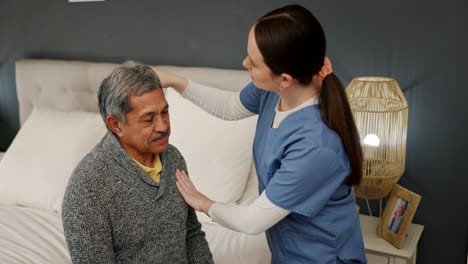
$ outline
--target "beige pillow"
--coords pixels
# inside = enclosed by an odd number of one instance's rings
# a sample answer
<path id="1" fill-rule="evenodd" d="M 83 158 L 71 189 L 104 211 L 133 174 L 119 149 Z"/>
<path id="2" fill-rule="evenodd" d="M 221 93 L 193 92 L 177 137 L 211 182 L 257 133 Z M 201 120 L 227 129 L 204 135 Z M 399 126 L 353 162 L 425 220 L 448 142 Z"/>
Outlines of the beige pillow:
<path id="1" fill-rule="evenodd" d="M 190 176 L 196 187 L 208 197 L 217 201 L 232 203 L 237 202 L 244 192 L 253 159 L 252 148 L 256 122 L 256 116 L 236 121 L 227 121 L 219 119 L 207 113 L 171 89 L 165 89 L 166 99 L 170 106 L 171 134 L 169 142 L 177 147 L 185 158 Z"/>
<path id="2" fill-rule="evenodd" d="M 0 163 L 0 204 L 19 205 L 37 208 L 56 213 L 61 213 L 61 206 L 65 189 L 69 178 L 73 170 L 81 159 L 99 142 L 106 130 L 104 123 L 98 113 L 80 112 L 62 112 L 44 109 L 35 109 L 20 130 Z"/>

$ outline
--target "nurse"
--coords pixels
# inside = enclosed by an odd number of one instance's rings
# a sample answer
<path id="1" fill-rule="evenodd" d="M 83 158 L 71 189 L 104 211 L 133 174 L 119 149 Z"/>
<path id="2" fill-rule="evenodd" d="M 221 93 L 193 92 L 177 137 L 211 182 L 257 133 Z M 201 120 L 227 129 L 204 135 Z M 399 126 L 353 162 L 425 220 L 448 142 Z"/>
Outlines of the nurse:
<path id="1" fill-rule="evenodd" d="M 213 201 L 198 191 L 183 171 L 176 171 L 177 185 L 186 202 L 196 210 L 206 213 L 214 221 L 233 230 L 250 234 L 259 234 L 265 231 L 272 256 L 272 263 L 366 263 L 365 255 L 358 213 L 355 207 L 355 196 L 352 186 L 359 184 L 362 176 L 362 154 L 358 134 L 343 86 L 332 70 L 332 64 L 326 56 L 326 42 L 324 32 L 319 22 L 307 9 L 298 5 L 291 5 L 271 11 L 259 19 L 249 32 L 246 57 L 242 65 L 250 71 L 253 82 L 237 93 L 224 91 L 198 84 L 183 77 L 156 69 L 165 87 L 172 87 L 185 97 L 209 112 L 221 118 L 231 120 L 244 118 L 258 114 L 258 121 L 253 148 L 254 157 L 258 178 L 260 196 L 250 205 L 229 205 Z"/>

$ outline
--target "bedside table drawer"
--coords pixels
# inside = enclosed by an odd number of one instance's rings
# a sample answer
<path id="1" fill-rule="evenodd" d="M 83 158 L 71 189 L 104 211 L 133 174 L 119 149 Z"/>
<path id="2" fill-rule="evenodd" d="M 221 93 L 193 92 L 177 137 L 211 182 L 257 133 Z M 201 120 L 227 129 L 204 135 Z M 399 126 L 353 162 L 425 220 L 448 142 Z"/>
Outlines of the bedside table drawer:
<path id="1" fill-rule="evenodd" d="M 372 252 L 366 252 L 366 256 L 368 263 L 369 264 L 390 264 L 390 257 L 388 256 L 382 255 Z"/>
<path id="2" fill-rule="evenodd" d="M 398 249 L 376 234 L 377 226 L 379 225 L 380 219 L 377 217 L 363 215 L 359 215 L 365 250 L 366 250 L 366 256 L 368 260 L 368 264 L 379 264 L 383 263 L 388 264 L 416 264 L 417 245 L 422 233 L 424 227 L 420 225 L 412 223 L 409 228 L 402 248 Z"/>

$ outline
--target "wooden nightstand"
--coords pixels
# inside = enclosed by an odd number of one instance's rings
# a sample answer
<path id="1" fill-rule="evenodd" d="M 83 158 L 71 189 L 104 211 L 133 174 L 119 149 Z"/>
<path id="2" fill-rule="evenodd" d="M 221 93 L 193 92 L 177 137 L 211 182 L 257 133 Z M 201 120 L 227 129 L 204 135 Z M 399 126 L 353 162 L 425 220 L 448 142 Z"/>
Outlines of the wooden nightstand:
<path id="1" fill-rule="evenodd" d="M 379 218 L 365 215 L 360 215 L 360 219 L 367 259 L 369 264 L 416 264 L 417 245 L 421 236 L 424 226 L 416 224 L 411 224 L 402 248 L 398 249 L 383 239 L 377 236 L 376 231 L 379 220 Z"/>

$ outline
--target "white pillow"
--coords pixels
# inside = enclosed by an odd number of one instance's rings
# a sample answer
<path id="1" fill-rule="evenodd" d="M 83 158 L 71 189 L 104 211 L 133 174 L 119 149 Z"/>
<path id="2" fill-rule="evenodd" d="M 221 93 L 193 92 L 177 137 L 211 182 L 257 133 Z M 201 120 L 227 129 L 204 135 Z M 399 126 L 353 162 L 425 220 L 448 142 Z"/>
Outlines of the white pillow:
<path id="1" fill-rule="evenodd" d="M 34 109 L 32 113 L 20 130 L 0 163 L 0 204 L 19 205 L 37 208 L 60 214 L 63 197 L 68 180 L 73 170 L 81 159 L 100 141 L 106 131 L 105 125 L 98 113 L 80 112 L 61 112 L 53 110 L 39 109 Z"/>
<path id="2" fill-rule="evenodd" d="M 253 159 L 252 148 L 256 122 L 256 116 L 236 121 L 227 121 L 219 119 L 209 114 L 178 94 L 172 89 L 166 89 L 165 93 L 169 106 L 171 126 L 171 135 L 169 141 L 172 145 L 176 146 L 185 158 L 190 176 L 195 185 L 199 190 L 210 198 L 216 201 L 231 203 L 237 202 L 242 195 L 244 191 Z"/>

